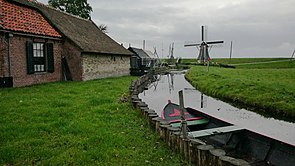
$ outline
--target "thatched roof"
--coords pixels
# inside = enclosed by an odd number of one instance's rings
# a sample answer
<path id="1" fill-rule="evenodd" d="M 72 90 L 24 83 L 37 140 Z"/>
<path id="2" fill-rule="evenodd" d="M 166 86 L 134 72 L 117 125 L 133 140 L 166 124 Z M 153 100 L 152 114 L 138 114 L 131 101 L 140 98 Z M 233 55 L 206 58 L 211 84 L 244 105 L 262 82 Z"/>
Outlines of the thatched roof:
<path id="1" fill-rule="evenodd" d="M 42 13 L 51 23 L 56 28 L 67 38 L 77 45 L 81 50 L 83 52 L 109 54 L 132 55 L 132 53 L 119 44 L 107 35 L 100 30 L 99 30 L 97 26 L 93 21 L 85 19 L 63 12 L 43 4 L 36 2 L 29 2 L 25 0 L 11 0 L 25 5 L 29 5 L 34 7 Z"/>

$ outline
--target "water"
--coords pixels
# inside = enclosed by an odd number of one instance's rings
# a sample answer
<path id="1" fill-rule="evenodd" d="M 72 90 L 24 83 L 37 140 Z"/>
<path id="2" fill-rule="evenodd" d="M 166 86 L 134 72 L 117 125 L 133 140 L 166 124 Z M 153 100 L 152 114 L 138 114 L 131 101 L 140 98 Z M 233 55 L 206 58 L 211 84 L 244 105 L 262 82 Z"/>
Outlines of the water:
<path id="1" fill-rule="evenodd" d="M 176 73 L 172 74 L 158 76 L 159 80 L 151 84 L 148 89 L 139 95 L 142 100 L 147 103 L 150 109 L 154 109 L 160 117 L 163 109 L 169 99 L 173 102 L 179 104 L 178 91 L 183 90 L 184 92 L 184 103 L 185 107 L 189 107 L 197 109 L 203 112 L 209 113 L 211 115 L 217 117 L 226 121 L 237 125 L 258 133 L 277 139 L 290 144 L 295 145 L 295 123 L 292 123 L 272 118 L 268 118 L 253 112 L 244 109 L 240 109 L 233 106 L 229 104 L 205 95 L 203 95 L 186 81 L 183 73 Z M 201 103 L 203 97 L 203 105 Z"/>

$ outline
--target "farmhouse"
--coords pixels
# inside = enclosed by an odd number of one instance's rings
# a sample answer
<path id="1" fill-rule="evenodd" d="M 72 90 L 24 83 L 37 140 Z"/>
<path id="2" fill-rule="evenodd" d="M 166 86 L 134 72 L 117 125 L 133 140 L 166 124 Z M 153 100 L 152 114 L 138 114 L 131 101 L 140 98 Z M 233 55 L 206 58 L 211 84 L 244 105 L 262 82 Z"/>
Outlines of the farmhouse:
<path id="1" fill-rule="evenodd" d="M 25 9 L 37 14 L 40 18 L 31 15 L 24 17 L 22 12 L 12 12 L 10 7 L 4 8 L 7 12 L 2 15 L 0 24 L 1 38 L 1 42 L 7 47 L 1 53 L 1 59 L 0 64 L 1 66 L 0 73 L 3 78 L 11 78 L 15 87 L 62 80 L 89 80 L 113 76 L 129 75 L 130 62 L 130 58 L 133 54 L 104 33 L 99 30 L 97 26 L 93 21 L 77 17 L 60 11 L 37 2 L 22 0 L 0 0 L 3 4 L 17 8 Z M 43 65 L 35 64 L 35 68 L 29 70 L 29 62 L 28 49 L 21 43 L 13 43 L 14 40 L 23 40 L 26 44 L 29 40 L 24 36 L 30 36 L 31 43 L 39 43 L 33 48 L 33 53 L 38 52 L 34 48 L 36 47 L 41 53 L 43 57 L 42 61 Z M 37 25 L 33 25 L 34 21 L 43 18 L 42 26 L 50 27 L 56 34 L 34 32 L 44 29 Z M 47 43 L 53 43 L 53 52 L 52 59 L 54 59 L 54 71 L 50 70 L 51 65 L 49 64 L 51 54 L 46 50 L 52 46 L 47 46 Z M 6 26 L 15 22 L 15 17 L 19 17 L 20 27 L 29 26 L 30 28 L 23 29 L 21 28 L 10 28 Z M 18 66 L 15 56 L 23 57 L 20 61 L 23 66 Z M 18 70 L 24 70 L 21 77 L 17 76 Z M 20 39 L 16 38 L 16 34 L 21 34 Z M 55 73 L 55 78 L 47 78 Z M 18 48 L 22 48 L 22 52 L 18 52 Z M 33 62 L 38 57 L 33 57 Z M 25 81 L 30 78 L 32 81 Z M 5 44 L 9 41 L 11 44 Z"/>
<path id="2" fill-rule="evenodd" d="M 30 8 L 9 2 L 4 0 L 0 0 L 1 11 L 0 16 L 0 78 L 1 76 L 0 85 L 2 87 L 12 87 L 13 85 L 16 87 L 42 83 L 48 82 L 52 82 L 61 80 L 61 66 L 62 44 L 62 35 L 52 27 L 40 13 Z"/>

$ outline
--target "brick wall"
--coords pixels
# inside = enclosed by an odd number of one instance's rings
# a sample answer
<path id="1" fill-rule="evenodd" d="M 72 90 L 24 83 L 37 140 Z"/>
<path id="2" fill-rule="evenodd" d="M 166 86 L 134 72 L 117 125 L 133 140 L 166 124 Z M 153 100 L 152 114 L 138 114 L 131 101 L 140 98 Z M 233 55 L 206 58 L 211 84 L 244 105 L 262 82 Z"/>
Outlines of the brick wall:
<path id="1" fill-rule="evenodd" d="M 7 59 L 8 51 L 7 47 L 8 47 L 4 32 L 0 32 L 0 77 L 6 77 L 8 76 L 7 67 Z"/>
<path id="2" fill-rule="evenodd" d="M 71 76 L 73 80 L 89 80 L 101 78 L 118 76 L 129 75 L 130 61 L 130 57 L 128 56 L 113 55 L 93 54 L 84 54 L 81 57 L 81 51 L 71 42 L 67 40 L 64 42 L 56 40 L 52 40 L 46 39 L 29 37 L 17 35 L 14 35 L 11 39 L 11 68 L 14 85 L 14 87 L 18 87 L 44 83 L 60 81 L 62 80 L 62 72 L 61 57 L 65 56 L 70 70 Z M 54 73 L 50 73 L 46 72 L 38 73 L 27 75 L 27 63 L 26 42 L 28 41 L 38 42 L 53 43 L 54 45 Z M 6 41 L 4 33 L 0 33 L 0 77 L 8 76 L 8 72 L 7 47 Z"/>
<path id="3" fill-rule="evenodd" d="M 64 50 L 63 55 L 66 59 L 70 70 L 70 74 L 71 74 L 73 80 L 82 80 L 82 61 L 81 54 L 80 50 L 76 47 L 75 46 L 71 41 L 67 40 L 66 40 L 64 44 Z"/>
<path id="4" fill-rule="evenodd" d="M 83 80 L 91 80 L 100 78 L 111 77 L 129 75 L 130 71 L 129 69 L 130 67 L 130 56 L 111 55 L 93 54 L 83 54 L 83 76 Z"/>
<path id="5" fill-rule="evenodd" d="M 62 74 L 61 67 L 61 62 L 62 44 L 60 41 L 56 41 L 47 39 L 37 38 L 22 36 L 14 35 L 11 39 L 11 67 L 14 86 L 15 87 L 27 86 L 37 84 L 52 82 L 60 81 L 61 79 Z M 28 75 L 27 72 L 27 66 L 26 43 L 27 41 L 53 43 L 54 53 L 54 73 L 49 73 L 45 72 L 41 73 L 37 73 Z"/>

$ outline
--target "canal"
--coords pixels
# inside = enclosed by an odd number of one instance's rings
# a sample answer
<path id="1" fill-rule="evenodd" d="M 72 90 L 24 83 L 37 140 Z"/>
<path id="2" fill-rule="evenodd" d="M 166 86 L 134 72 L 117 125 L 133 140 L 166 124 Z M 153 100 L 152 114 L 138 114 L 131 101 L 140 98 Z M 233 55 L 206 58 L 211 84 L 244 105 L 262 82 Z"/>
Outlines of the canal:
<path id="1" fill-rule="evenodd" d="M 237 108 L 229 104 L 224 102 L 202 94 L 202 93 L 191 86 L 189 82 L 186 81 L 184 77 L 184 73 L 176 72 L 165 75 L 159 75 L 157 81 L 154 82 L 142 93 L 139 96 L 144 102 L 148 104 L 149 108 L 155 110 L 160 117 L 162 110 L 169 100 L 175 103 L 179 103 L 178 95 L 178 91 L 183 90 L 184 92 L 184 101 L 185 107 L 190 107 L 201 111 L 231 123 L 261 134 L 277 139 L 290 144 L 295 145 L 295 124 L 288 122 L 271 118 L 265 117 L 254 112 L 249 111 L 245 109 Z"/>

